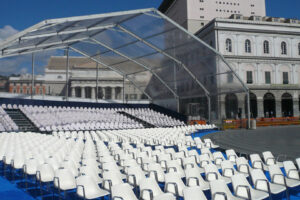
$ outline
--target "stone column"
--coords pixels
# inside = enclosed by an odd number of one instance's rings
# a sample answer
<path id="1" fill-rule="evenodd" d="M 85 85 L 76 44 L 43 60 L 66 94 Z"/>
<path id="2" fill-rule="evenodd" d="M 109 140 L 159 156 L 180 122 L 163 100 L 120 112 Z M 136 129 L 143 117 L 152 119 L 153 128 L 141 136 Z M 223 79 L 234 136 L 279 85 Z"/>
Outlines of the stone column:
<path id="1" fill-rule="evenodd" d="M 261 97 L 257 97 L 257 117 L 260 118 L 264 117 L 264 107 L 263 98 Z"/>
<path id="2" fill-rule="evenodd" d="M 75 97 L 76 93 L 75 95 L 75 87 L 71 87 L 71 96 L 74 97 Z"/>
<path id="3" fill-rule="evenodd" d="M 85 98 L 85 87 L 81 87 L 81 98 Z"/>
<path id="4" fill-rule="evenodd" d="M 277 99 L 275 100 L 276 106 L 275 104 L 276 112 L 276 117 L 282 117 L 281 101 L 281 100 L 282 99 Z"/>
<path id="5" fill-rule="evenodd" d="M 111 99 L 115 99 L 115 87 L 112 87 L 111 90 Z"/>
<path id="6" fill-rule="evenodd" d="M 295 117 L 299 117 L 299 113 L 300 115 L 299 110 L 299 99 L 295 98 L 293 100 L 293 116 Z"/>
<path id="7" fill-rule="evenodd" d="M 95 93 L 96 88 L 92 87 L 91 90 L 91 99 L 95 99 L 96 98 Z"/>
<path id="8" fill-rule="evenodd" d="M 103 99 L 106 99 L 106 88 L 104 88 L 106 87 L 102 88 L 103 94 Z"/>
<path id="9" fill-rule="evenodd" d="M 245 102 L 245 100 L 241 99 L 240 99 L 238 97 L 238 108 L 237 115 L 239 111 L 240 108 L 242 112 L 241 115 L 242 119 L 245 118 L 246 118 Z"/>
<path id="10" fill-rule="evenodd" d="M 221 117 L 222 120 L 224 118 L 225 120 L 226 116 L 225 99 L 224 95 L 218 97 L 219 100 L 218 105 L 220 106 L 219 110 L 221 113 L 220 117 Z"/>

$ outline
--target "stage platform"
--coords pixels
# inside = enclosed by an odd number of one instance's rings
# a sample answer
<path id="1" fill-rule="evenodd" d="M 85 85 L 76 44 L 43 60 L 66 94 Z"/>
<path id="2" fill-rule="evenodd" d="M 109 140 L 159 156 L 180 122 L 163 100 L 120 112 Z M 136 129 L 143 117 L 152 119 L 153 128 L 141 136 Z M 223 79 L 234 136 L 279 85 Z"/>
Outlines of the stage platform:
<path id="1" fill-rule="evenodd" d="M 220 145 L 220 148 L 224 150 L 227 149 L 233 149 L 237 152 L 245 154 L 258 153 L 265 151 L 271 151 L 276 157 L 279 155 L 286 155 L 286 158 L 283 160 L 288 160 L 298 158 L 300 157 L 300 126 L 279 126 L 275 127 L 261 127 L 254 130 L 248 130 L 244 129 L 236 130 L 229 130 L 212 133 L 207 135 L 203 136 L 203 138 L 211 138 L 216 144 Z"/>

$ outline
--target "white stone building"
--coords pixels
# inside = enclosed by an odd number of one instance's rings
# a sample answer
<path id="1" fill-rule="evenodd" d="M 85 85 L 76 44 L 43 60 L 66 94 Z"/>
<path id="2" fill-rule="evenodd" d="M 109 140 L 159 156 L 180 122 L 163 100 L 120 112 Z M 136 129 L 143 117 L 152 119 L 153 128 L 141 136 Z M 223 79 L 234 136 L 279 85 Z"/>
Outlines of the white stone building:
<path id="1" fill-rule="evenodd" d="M 92 99 L 96 99 L 96 95 L 98 95 L 98 99 L 113 100 L 123 100 L 123 90 L 125 86 L 124 96 L 126 100 L 136 100 L 145 99 L 145 96 L 127 80 L 123 81 L 123 77 L 112 70 L 99 65 L 98 78 L 98 93 L 96 90 L 96 63 L 87 58 L 81 57 L 69 57 L 69 79 L 68 83 L 69 87 L 69 96 L 72 97 Z M 41 88 L 40 85 L 42 85 L 43 90 L 42 94 L 54 96 L 65 96 L 67 87 L 66 86 L 66 56 L 54 56 L 49 59 L 48 65 L 45 68 L 45 74 L 35 77 L 35 86 Z M 31 85 L 31 76 L 29 75 L 25 81 L 24 76 L 10 78 L 10 93 L 18 93 L 29 94 L 26 90 L 22 90 L 19 88 L 23 88 L 23 85 Z M 137 80 L 143 80 L 142 76 Z"/>
<path id="2" fill-rule="evenodd" d="M 164 0 L 159 9 L 161 11 L 168 16 L 188 30 L 193 33 L 194 33 L 210 21 L 216 17 L 227 18 L 233 14 L 241 14 L 245 16 L 253 16 L 251 15 L 260 16 L 266 16 L 266 11 L 265 0 Z"/>
<path id="3" fill-rule="evenodd" d="M 276 117 L 299 116 L 300 80 L 300 23 L 298 20 L 266 17 L 244 17 L 240 15 L 233 15 L 228 19 L 216 18 L 210 22 L 196 33 L 197 36 L 212 46 L 223 55 L 235 71 L 251 90 L 251 115 L 254 117 Z M 228 94 L 220 99 L 223 108 L 221 111 L 223 116 L 227 118 L 235 118 L 239 113 L 245 118 L 245 95 Z M 229 83 L 233 77 L 227 77 Z"/>

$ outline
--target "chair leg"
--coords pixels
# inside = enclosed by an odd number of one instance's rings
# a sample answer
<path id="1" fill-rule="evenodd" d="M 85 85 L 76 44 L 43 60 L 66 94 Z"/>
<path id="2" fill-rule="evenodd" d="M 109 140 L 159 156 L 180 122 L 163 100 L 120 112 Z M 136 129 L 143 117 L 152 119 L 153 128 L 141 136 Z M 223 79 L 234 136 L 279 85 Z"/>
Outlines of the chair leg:
<path id="1" fill-rule="evenodd" d="M 291 200 L 290 199 L 289 191 L 288 190 L 290 189 L 286 188 L 286 196 L 287 200 Z"/>

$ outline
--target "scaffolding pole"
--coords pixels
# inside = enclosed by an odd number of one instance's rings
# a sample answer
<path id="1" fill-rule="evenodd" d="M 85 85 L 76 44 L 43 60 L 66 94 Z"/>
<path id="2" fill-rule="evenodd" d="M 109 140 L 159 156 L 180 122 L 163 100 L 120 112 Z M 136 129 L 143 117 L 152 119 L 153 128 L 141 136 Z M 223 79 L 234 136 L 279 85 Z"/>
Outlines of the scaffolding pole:
<path id="1" fill-rule="evenodd" d="M 207 96 L 208 110 L 208 121 L 211 125 L 211 97 L 209 96 Z"/>
<path id="2" fill-rule="evenodd" d="M 33 99 L 34 91 L 34 68 L 35 60 L 34 53 L 32 53 L 32 73 L 31 88 L 31 99 Z"/>
<path id="3" fill-rule="evenodd" d="M 125 78 L 123 74 L 123 105 L 125 102 Z"/>
<path id="4" fill-rule="evenodd" d="M 98 79 L 99 67 L 99 63 L 96 63 L 96 93 L 95 91 L 96 95 L 95 94 L 96 97 L 96 102 L 98 102 Z"/>
<path id="5" fill-rule="evenodd" d="M 68 101 L 69 95 L 69 46 L 66 50 L 66 57 L 67 55 L 66 64 L 66 88 L 65 95 L 66 101 Z"/>

